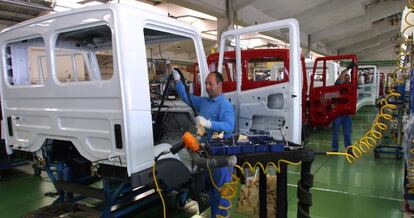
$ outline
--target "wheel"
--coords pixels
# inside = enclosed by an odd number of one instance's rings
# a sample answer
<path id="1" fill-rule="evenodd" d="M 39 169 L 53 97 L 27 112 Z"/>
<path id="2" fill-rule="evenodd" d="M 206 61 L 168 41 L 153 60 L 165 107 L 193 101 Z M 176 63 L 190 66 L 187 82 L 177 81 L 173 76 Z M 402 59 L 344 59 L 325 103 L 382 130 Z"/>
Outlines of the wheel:
<path id="1" fill-rule="evenodd" d="M 177 194 L 176 199 L 176 205 L 177 209 L 182 210 L 184 209 L 187 203 L 188 199 L 188 193 L 186 192 L 181 192 Z"/>
<path id="2" fill-rule="evenodd" d="M 374 152 L 374 155 L 375 159 L 379 158 L 381 156 L 379 154 Z"/>

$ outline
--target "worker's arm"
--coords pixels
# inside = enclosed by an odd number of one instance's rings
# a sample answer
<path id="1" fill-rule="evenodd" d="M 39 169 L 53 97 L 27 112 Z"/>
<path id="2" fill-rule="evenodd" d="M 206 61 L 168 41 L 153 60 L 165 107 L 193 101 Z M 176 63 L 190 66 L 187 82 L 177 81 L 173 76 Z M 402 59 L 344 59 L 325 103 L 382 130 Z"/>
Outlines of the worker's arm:
<path id="1" fill-rule="evenodd" d="M 219 116 L 219 120 L 221 121 L 211 121 L 211 128 L 213 131 L 220 132 L 225 131 L 223 132 L 231 133 L 234 131 L 235 121 L 235 117 L 234 110 L 231 104 L 227 104 L 229 105 L 225 107 L 224 108 L 220 113 Z"/>
<path id="2" fill-rule="evenodd" d="M 175 83 L 176 91 L 181 99 L 188 105 L 190 105 L 190 102 L 187 95 L 184 85 L 181 80 L 176 80 Z M 190 94 L 189 97 L 190 95 L 192 105 L 193 105 L 197 112 L 200 110 L 201 100 L 203 98 Z"/>
<path id="3" fill-rule="evenodd" d="M 340 74 L 335 83 L 338 84 L 342 84 L 344 80 L 345 76 L 349 69 L 347 68 L 343 70 Z"/>
<path id="4" fill-rule="evenodd" d="M 347 75 L 348 70 L 354 68 L 356 65 L 356 63 L 352 62 L 347 66 L 347 68 L 342 71 L 336 81 L 335 84 L 342 84 L 344 80 L 346 73 Z"/>

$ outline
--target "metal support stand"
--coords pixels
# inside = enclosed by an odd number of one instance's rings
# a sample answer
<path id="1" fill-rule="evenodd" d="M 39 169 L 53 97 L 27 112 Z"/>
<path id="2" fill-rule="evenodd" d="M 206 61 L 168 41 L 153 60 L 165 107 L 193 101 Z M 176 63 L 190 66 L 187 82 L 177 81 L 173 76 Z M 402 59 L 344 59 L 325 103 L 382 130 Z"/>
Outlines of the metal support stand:
<path id="1" fill-rule="evenodd" d="M 29 159 L 27 158 L 17 157 L 16 153 L 14 151 L 10 156 L 7 152 L 7 150 L 6 145 L 4 140 L 0 139 L 0 172 L 1 173 L 2 170 L 6 170 L 17 166 L 24 165 L 29 163 Z M 1 178 L 1 174 L 0 174 L 0 178 Z"/>
<path id="2" fill-rule="evenodd" d="M 98 178 L 89 176 L 82 178 L 70 178 L 71 173 L 68 165 L 62 162 L 57 162 L 51 163 L 46 159 L 45 170 L 57 190 L 58 198 L 52 203 L 57 207 L 61 206 L 63 202 L 75 205 L 77 201 L 81 200 L 88 197 L 100 200 L 103 202 L 95 208 L 101 211 L 100 216 L 104 218 L 115 217 L 122 217 L 134 210 L 135 210 L 152 201 L 158 199 L 158 197 L 150 187 L 146 186 L 138 188 L 132 188 L 130 180 L 122 178 L 117 178 L 109 176 L 103 176 L 102 180 L 103 184 L 103 188 L 93 188 L 88 185 L 100 180 Z M 77 195 L 73 196 L 75 192 Z M 60 214 L 56 214 L 58 217 Z"/>
<path id="3" fill-rule="evenodd" d="M 259 206 L 260 210 L 259 217 L 267 217 L 267 177 L 265 173 L 262 169 L 259 169 Z"/>
<path id="4" fill-rule="evenodd" d="M 395 145 L 380 145 L 375 147 L 374 150 L 374 156 L 375 158 L 379 158 L 381 153 L 382 154 L 388 154 L 395 155 L 396 159 L 401 159 L 403 156 L 403 147 L 401 146 L 402 142 L 402 128 L 403 130 L 402 123 L 402 117 L 404 113 L 404 103 L 403 101 L 400 101 L 396 102 L 390 102 L 393 104 L 397 105 L 398 109 L 397 107 L 398 112 L 396 115 L 398 121 L 397 128 L 397 144 Z"/>
<path id="5" fill-rule="evenodd" d="M 313 187 L 313 176 L 311 173 L 311 168 L 312 162 L 302 162 L 301 171 L 301 178 L 298 182 L 297 196 L 298 198 L 298 217 L 305 218 L 310 217 L 309 213 L 309 209 L 312 205 L 312 195 L 309 188 Z"/>
<path id="6" fill-rule="evenodd" d="M 281 159 L 293 162 L 297 162 L 302 161 L 301 172 L 301 178 L 298 184 L 297 196 L 298 200 L 297 218 L 306 218 L 310 217 L 309 212 L 310 207 L 312 204 L 312 196 L 310 189 L 313 185 L 313 175 L 311 175 L 311 166 L 314 159 L 314 151 L 307 149 L 299 149 L 301 150 L 289 151 L 285 151 L 276 153 L 272 152 L 266 153 L 261 153 L 245 155 L 237 155 L 238 165 L 247 162 L 253 165 L 258 162 L 265 164 L 269 162 L 274 162 L 276 163 Z M 284 162 L 280 164 L 281 171 L 277 175 L 277 185 L 276 218 L 284 218 L 288 216 L 287 209 L 288 209 L 287 180 L 287 166 Z M 260 218 L 267 218 L 267 196 L 266 183 L 267 179 L 265 173 L 260 170 L 259 193 L 260 210 L 259 215 Z"/>

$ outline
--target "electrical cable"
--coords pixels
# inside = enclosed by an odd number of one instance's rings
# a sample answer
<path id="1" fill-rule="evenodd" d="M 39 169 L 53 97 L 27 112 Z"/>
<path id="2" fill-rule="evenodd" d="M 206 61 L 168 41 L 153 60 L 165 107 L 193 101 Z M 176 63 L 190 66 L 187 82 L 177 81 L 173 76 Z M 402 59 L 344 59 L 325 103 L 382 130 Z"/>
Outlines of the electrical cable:
<path id="1" fill-rule="evenodd" d="M 159 155 L 154 158 L 154 161 L 152 169 L 152 174 L 155 186 L 155 190 L 158 194 L 161 200 L 162 205 L 163 209 L 163 217 L 166 218 L 166 208 L 165 201 L 162 194 L 162 190 L 159 187 L 158 180 L 156 174 L 156 163 L 161 156 L 167 154 L 171 152 L 167 150 L 162 152 Z"/>
<path id="2" fill-rule="evenodd" d="M 155 189 L 159 196 L 160 197 L 163 209 L 163 217 L 166 218 L 166 207 L 165 202 L 163 196 L 161 192 L 162 191 L 159 187 L 159 186 L 156 175 L 156 161 L 155 159 L 153 165 L 152 170 L 152 174 L 155 186 L 156 189 Z"/>
<path id="3" fill-rule="evenodd" d="M 189 90 L 186 84 L 186 80 L 183 74 L 180 69 L 176 68 L 174 68 L 179 74 L 180 75 L 180 79 L 183 84 L 185 88 L 186 93 L 188 101 L 189 101 L 189 105 L 191 108 L 193 112 L 195 117 L 199 115 L 198 114 L 196 111 L 191 99 L 191 94 L 190 96 Z"/>

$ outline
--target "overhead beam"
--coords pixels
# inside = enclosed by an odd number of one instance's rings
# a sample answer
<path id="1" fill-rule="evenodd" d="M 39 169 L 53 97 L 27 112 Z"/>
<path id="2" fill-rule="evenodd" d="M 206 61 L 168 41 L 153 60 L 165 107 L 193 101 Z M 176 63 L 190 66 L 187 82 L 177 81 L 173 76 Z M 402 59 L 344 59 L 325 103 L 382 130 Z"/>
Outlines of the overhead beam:
<path id="1" fill-rule="evenodd" d="M 249 5 L 250 4 L 251 4 L 256 0 L 232 0 L 232 6 L 234 10 L 237 10 L 245 7 Z"/>
<path id="2" fill-rule="evenodd" d="M 198 11 L 214 16 L 219 17 L 226 16 L 226 1 L 220 0 L 196 0 L 198 1 L 190 0 L 166 0 L 166 2 L 175 4 Z"/>
<path id="3" fill-rule="evenodd" d="M 338 38 L 334 41 L 330 41 L 327 43 L 329 47 L 339 50 L 347 47 L 356 43 L 371 39 L 379 35 L 381 35 L 391 31 L 393 31 L 397 32 L 400 28 L 401 27 L 397 25 L 391 26 L 387 21 L 383 21 L 373 25 L 373 28 L 369 29 L 370 30 L 364 32 L 358 33 L 349 37 L 344 37 Z"/>
<path id="4" fill-rule="evenodd" d="M 396 61 L 394 60 L 374 60 L 370 59 L 372 60 L 358 60 L 358 65 L 361 66 L 368 65 L 385 66 L 396 66 Z M 350 61 L 341 61 L 340 64 L 343 67 L 345 67 L 349 65 Z"/>
<path id="5" fill-rule="evenodd" d="M 376 43 L 381 43 L 389 41 L 395 36 L 397 32 L 393 30 L 391 31 L 390 31 L 381 35 L 375 36 L 372 38 L 359 42 L 342 49 L 339 49 L 338 52 L 340 54 L 349 54 L 358 52 L 367 49 L 365 48 Z"/>
<path id="6" fill-rule="evenodd" d="M 387 48 L 386 50 L 390 50 L 388 48 L 395 45 L 395 43 L 390 41 L 389 42 L 385 42 L 379 43 L 379 44 L 368 49 L 365 49 L 361 51 L 355 53 L 358 57 L 361 56 L 361 57 L 368 56 L 375 54 L 380 50 Z"/>
<path id="7" fill-rule="evenodd" d="M 8 20 L 15 21 L 19 22 L 27 20 L 35 17 L 36 16 L 25 14 L 12 12 L 6 11 L 2 10 L 4 11 L 0 11 L 0 17 L 7 17 Z"/>
<path id="8" fill-rule="evenodd" d="M 358 55 L 358 59 L 361 60 L 371 60 L 375 59 L 380 60 L 380 59 L 384 60 L 385 59 L 390 60 L 394 59 L 394 63 L 396 63 L 395 58 L 396 56 L 394 52 L 394 45 L 392 44 L 390 45 L 381 47 L 377 49 L 370 53 L 367 53 Z"/>
<path id="9" fill-rule="evenodd" d="M 106 3 L 110 1 L 111 0 L 84 0 L 77 3 L 82 4 L 84 4 L 89 3 L 95 1 L 103 3 Z"/>
<path id="10" fill-rule="evenodd" d="M 389 16 L 402 11 L 403 5 L 402 1 L 382 1 L 379 3 L 371 7 L 366 10 L 366 15 L 360 16 L 345 22 L 336 25 L 315 33 L 311 34 L 311 38 L 312 42 L 320 41 L 332 36 L 339 36 L 337 37 L 347 36 L 347 34 L 357 28 L 361 30 L 361 32 L 372 27 L 372 23 L 375 21 Z"/>
<path id="11" fill-rule="evenodd" d="M 5 25 L 0 24 L 0 31 L 8 27 L 9 26 Z"/>
<path id="12" fill-rule="evenodd" d="M 365 7 L 362 5 L 360 0 L 346 0 L 348 1 L 340 0 L 333 0 L 326 3 L 319 5 L 299 14 L 294 16 L 299 22 L 303 31 L 309 34 L 322 30 L 334 25 L 345 21 L 358 16 L 365 14 Z"/>
<path id="13" fill-rule="evenodd" d="M 258 9 L 252 6 L 246 6 L 246 7 L 238 11 L 238 15 L 237 16 L 239 20 L 241 25 L 247 26 L 274 21 L 274 18 L 268 15 L 264 14 Z M 277 30 L 269 32 L 264 33 L 264 34 L 275 38 L 283 41 L 288 42 L 289 41 L 288 34 L 287 30 L 281 29 L 282 30 Z M 301 32 L 300 40 L 302 48 L 303 47 L 307 47 L 307 34 Z"/>
<path id="14" fill-rule="evenodd" d="M 196 1 L 192 0 L 166 0 L 166 2 L 175 4 L 197 11 L 202 11 L 202 12 L 219 18 L 222 17 L 226 17 L 226 1 L 220 0 L 200 0 Z M 247 26 L 269 22 L 276 19 L 266 14 L 249 4 L 237 10 L 237 23 L 240 25 Z M 286 32 L 278 31 L 272 31 L 272 33 L 265 33 L 268 35 L 284 41 L 288 41 L 288 35 Z M 322 47 L 314 48 L 314 51 L 325 55 L 333 53 L 333 50 L 329 50 L 324 46 Z M 302 47 L 308 47 L 308 35 L 301 30 L 301 39 L 300 37 Z M 218 30 L 220 32 L 220 25 Z M 233 0 L 236 2 L 238 0 Z"/>
<path id="15" fill-rule="evenodd" d="M 20 22 L 12 21 L 8 20 L 0 19 L 0 25 L 9 26 L 11 26 L 18 23 Z"/>
<path id="16" fill-rule="evenodd" d="M 7 4 L 19 7 L 21 7 L 29 9 L 34 9 L 44 11 L 53 11 L 53 9 L 52 7 L 48 7 L 40 4 L 30 3 L 30 1 L 25 1 L 7 0 L 0 0 L 0 4 Z"/>

